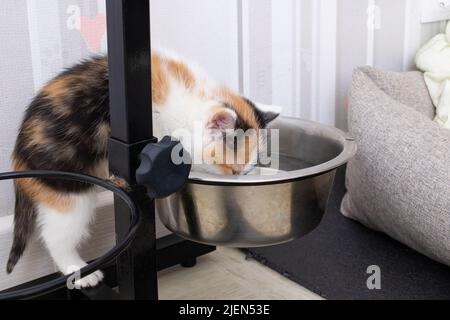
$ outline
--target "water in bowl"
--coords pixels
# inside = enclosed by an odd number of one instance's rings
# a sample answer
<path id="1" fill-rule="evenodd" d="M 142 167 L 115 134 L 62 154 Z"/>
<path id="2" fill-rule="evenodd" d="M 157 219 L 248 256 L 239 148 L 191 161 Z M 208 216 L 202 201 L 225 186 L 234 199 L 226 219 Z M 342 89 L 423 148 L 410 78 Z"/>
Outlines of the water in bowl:
<path id="1" fill-rule="evenodd" d="M 291 156 L 280 154 L 279 157 L 279 168 L 275 168 L 270 165 L 267 166 L 259 165 L 249 172 L 248 175 L 255 176 L 267 176 L 274 175 L 285 172 L 289 172 L 309 168 L 314 166 L 315 164 L 310 163 L 301 159 Z"/>

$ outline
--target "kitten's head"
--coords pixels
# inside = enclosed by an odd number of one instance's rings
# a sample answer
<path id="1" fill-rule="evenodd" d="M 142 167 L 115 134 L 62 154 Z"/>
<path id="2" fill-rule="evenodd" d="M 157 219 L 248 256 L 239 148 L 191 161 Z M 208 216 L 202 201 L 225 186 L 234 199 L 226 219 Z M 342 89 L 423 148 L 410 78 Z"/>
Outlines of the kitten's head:
<path id="1" fill-rule="evenodd" d="M 207 114 L 204 120 L 203 157 L 204 163 L 197 169 L 212 173 L 224 175 L 243 175 L 247 173 L 257 164 L 259 152 L 265 143 L 264 135 L 260 132 L 279 116 L 278 112 L 264 111 L 259 106 L 247 99 L 227 91 L 223 91 L 209 104 Z"/>

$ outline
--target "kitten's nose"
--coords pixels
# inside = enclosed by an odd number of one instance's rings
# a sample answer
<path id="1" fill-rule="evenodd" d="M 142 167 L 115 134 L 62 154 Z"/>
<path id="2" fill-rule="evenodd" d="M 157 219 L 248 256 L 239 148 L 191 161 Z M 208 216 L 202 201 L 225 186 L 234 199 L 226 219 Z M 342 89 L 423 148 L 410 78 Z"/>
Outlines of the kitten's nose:
<path id="1" fill-rule="evenodd" d="M 236 165 L 231 168 L 231 170 L 233 175 L 245 175 L 246 167 L 243 165 Z"/>

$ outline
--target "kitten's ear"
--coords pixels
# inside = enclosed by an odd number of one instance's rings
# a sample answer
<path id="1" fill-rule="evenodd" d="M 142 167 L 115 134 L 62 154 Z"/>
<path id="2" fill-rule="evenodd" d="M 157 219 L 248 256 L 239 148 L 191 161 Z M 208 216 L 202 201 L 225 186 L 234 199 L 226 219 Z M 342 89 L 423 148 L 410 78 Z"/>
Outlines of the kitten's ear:
<path id="1" fill-rule="evenodd" d="M 214 112 L 210 117 L 206 125 L 206 129 L 217 132 L 226 132 L 227 130 L 231 130 L 235 129 L 236 121 L 237 121 L 237 117 L 236 113 L 232 110 L 224 108 L 221 108 Z"/>
<path id="2" fill-rule="evenodd" d="M 265 125 L 267 125 L 279 117 L 282 111 L 282 107 L 273 105 L 267 105 L 259 103 L 254 104 L 256 105 L 256 106 L 259 110 L 261 119 Z"/>
<path id="3" fill-rule="evenodd" d="M 262 112 L 262 118 L 263 122 L 267 125 L 271 123 L 273 121 L 277 119 L 280 115 L 280 113 L 266 112 Z"/>

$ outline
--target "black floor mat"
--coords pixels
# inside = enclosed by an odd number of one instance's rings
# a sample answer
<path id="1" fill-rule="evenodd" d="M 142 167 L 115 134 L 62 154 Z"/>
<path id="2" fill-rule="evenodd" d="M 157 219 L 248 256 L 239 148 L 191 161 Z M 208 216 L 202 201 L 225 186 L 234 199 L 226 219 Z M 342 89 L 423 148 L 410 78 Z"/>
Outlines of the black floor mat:
<path id="1" fill-rule="evenodd" d="M 398 242 L 382 234 L 368 229 L 358 223 L 343 217 L 339 211 L 340 203 L 344 193 L 344 170 L 339 170 L 327 212 L 321 224 L 315 231 L 303 238 L 287 244 L 273 247 L 246 250 L 250 256 L 269 267 L 314 292 L 328 299 L 427 299 L 450 300 L 450 268 L 434 261 L 412 250 Z M 368 290 L 367 281 L 370 276 L 367 272 L 367 268 L 373 265 L 379 266 L 381 270 L 381 290 Z"/>

